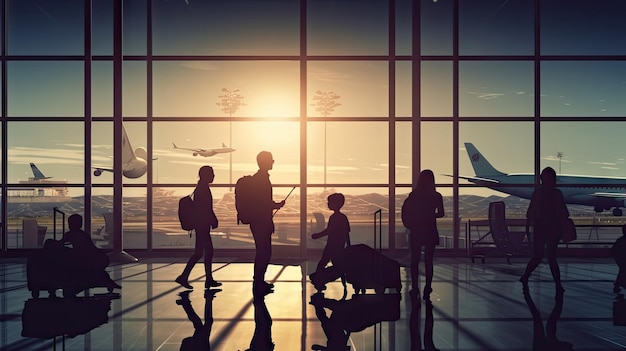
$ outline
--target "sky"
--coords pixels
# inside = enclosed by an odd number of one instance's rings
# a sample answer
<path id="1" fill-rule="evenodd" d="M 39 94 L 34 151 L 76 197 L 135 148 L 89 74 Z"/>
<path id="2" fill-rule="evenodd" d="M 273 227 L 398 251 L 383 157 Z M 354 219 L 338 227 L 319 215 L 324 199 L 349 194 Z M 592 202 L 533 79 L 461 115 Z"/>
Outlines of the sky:
<path id="1" fill-rule="evenodd" d="M 234 182 L 238 176 L 256 171 L 255 156 L 261 149 L 273 152 L 276 161 L 272 176 L 273 183 L 300 183 L 300 63 L 295 58 L 300 53 L 299 0 L 252 1 L 154 0 L 153 5 L 153 55 L 274 55 L 290 57 L 245 61 L 173 59 L 153 62 L 153 114 L 155 118 L 153 139 L 154 183 L 194 184 L 198 168 L 206 163 L 216 167 L 216 183 Z M 541 2 L 541 55 L 549 55 L 540 65 L 540 114 L 544 117 L 626 117 L 626 61 L 598 60 L 566 61 L 554 55 L 626 55 L 626 22 L 622 18 L 626 3 L 619 0 L 552 0 Z M 460 1 L 459 54 L 517 56 L 513 59 L 483 61 L 463 60 L 459 64 L 459 117 L 533 117 L 535 106 L 534 62 L 522 59 L 534 56 L 533 1 L 509 0 Z M 306 125 L 307 177 L 310 184 L 334 183 L 387 184 L 389 180 L 388 137 L 390 124 L 385 121 L 353 122 L 310 122 Z M 387 55 L 388 11 L 385 1 L 319 1 L 311 1 L 307 8 L 307 51 L 309 55 Z M 84 112 L 84 66 L 81 61 L 51 60 L 8 61 L 7 70 L 7 110 L 10 117 L 81 117 Z M 541 165 L 561 168 L 562 173 L 626 177 L 621 141 L 626 122 L 545 122 L 541 122 Z M 313 104 L 315 91 L 333 92 L 340 96 L 330 117 L 386 118 L 389 113 L 389 62 L 370 60 L 310 60 L 307 65 L 307 115 L 320 117 Z M 7 31 L 9 55 L 83 55 L 84 49 L 82 0 L 30 0 L 9 2 Z M 37 163 L 45 174 L 77 184 L 83 181 L 84 142 L 81 122 L 42 123 L 14 121 L 8 123 L 8 171 L 10 183 L 30 177 L 29 161 Z M 428 117 L 450 117 L 453 112 L 453 62 L 445 57 L 452 54 L 452 0 L 423 1 L 422 5 L 421 50 L 426 57 L 421 65 L 421 115 Z M 474 175 L 462 144 L 470 141 L 502 172 L 533 172 L 534 123 L 462 121 L 459 125 L 459 174 Z M 452 164 L 452 123 L 432 121 L 422 125 L 422 168 L 434 169 L 438 182 L 451 184 Z M 123 112 L 125 117 L 147 117 L 147 62 L 135 60 L 123 63 Z M 109 118 L 113 113 L 113 65 L 103 56 L 92 65 L 92 116 Z M 146 55 L 146 1 L 124 1 L 124 54 Z M 93 0 L 93 55 L 112 55 L 112 1 Z M 411 182 L 411 127 L 405 121 L 396 123 L 396 183 Z M 239 90 L 245 104 L 232 114 L 236 122 L 158 122 L 159 117 L 227 117 L 218 104 L 222 89 Z M 396 117 L 412 116 L 411 62 L 400 56 L 396 63 Z M 93 165 L 112 164 L 112 123 L 96 122 L 92 137 Z M 410 0 L 397 0 L 396 55 L 411 54 Z M 220 147 L 223 143 L 238 150 L 231 154 L 202 158 L 172 147 L 172 141 L 181 147 L 202 148 Z M 124 122 L 133 148 L 147 146 L 146 122 Z M 91 177 L 94 183 L 111 184 L 112 176 Z M 146 176 L 126 183 L 146 184 Z"/>

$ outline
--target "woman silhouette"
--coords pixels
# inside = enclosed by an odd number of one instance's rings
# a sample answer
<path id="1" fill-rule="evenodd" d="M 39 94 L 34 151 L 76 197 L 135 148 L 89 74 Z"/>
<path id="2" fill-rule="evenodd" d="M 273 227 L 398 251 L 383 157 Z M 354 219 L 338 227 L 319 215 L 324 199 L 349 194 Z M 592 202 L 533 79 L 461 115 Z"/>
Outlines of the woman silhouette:
<path id="1" fill-rule="evenodd" d="M 423 296 L 424 300 L 428 299 L 432 291 L 433 267 L 433 258 L 435 246 L 439 244 L 439 238 L 436 219 L 444 216 L 443 198 L 441 194 L 435 190 L 435 184 L 434 175 L 431 170 L 427 169 L 420 173 L 416 187 L 409 195 L 409 197 L 415 197 L 415 208 L 411 211 L 415 217 L 414 226 L 410 234 L 411 266 L 412 288 L 415 293 L 419 291 L 419 263 L 421 256 L 421 249 L 424 248 L 425 278 L 426 279 Z"/>
<path id="2" fill-rule="evenodd" d="M 560 239 L 560 223 L 564 219 L 570 216 L 564 200 L 562 192 L 556 188 L 556 172 L 550 167 L 546 167 L 541 173 L 540 177 L 542 186 L 533 193 L 527 212 L 526 216 L 530 224 L 533 225 L 533 254 L 527 265 L 525 272 L 519 280 L 520 280 L 526 289 L 530 275 L 539 264 L 545 255 L 546 256 L 556 287 L 558 293 L 564 290 L 561 284 L 560 271 L 556 258 L 556 254 L 558 243 Z"/>

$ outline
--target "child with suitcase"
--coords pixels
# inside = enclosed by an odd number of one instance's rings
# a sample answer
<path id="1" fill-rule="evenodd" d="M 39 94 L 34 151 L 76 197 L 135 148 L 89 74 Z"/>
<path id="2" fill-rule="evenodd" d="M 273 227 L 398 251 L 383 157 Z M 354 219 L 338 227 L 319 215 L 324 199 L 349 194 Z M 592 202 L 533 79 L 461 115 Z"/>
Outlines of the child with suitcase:
<path id="1" fill-rule="evenodd" d="M 335 265 L 342 259 L 342 255 L 345 247 L 350 246 L 350 239 L 349 235 L 350 229 L 350 225 L 347 216 L 340 211 L 345 202 L 345 198 L 343 194 L 339 193 L 334 193 L 328 196 L 328 208 L 333 210 L 333 214 L 329 217 L 328 225 L 326 229 L 318 233 L 313 233 L 311 236 L 314 240 L 328 235 L 327 242 L 317 266 L 316 273 L 322 272 L 322 271 L 330 261 Z M 319 291 L 324 289 L 323 284 L 317 284 L 313 281 L 315 273 L 310 276 L 313 283 Z"/>

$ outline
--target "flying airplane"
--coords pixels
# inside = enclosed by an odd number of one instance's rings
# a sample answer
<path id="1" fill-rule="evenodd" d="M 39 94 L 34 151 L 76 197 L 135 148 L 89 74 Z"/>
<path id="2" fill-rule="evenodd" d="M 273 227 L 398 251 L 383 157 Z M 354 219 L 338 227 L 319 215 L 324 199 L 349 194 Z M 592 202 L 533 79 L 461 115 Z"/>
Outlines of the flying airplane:
<path id="1" fill-rule="evenodd" d="M 199 155 L 204 157 L 208 157 L 213 156 L 220 153 L 229 153 L 237 150 L 234 149 L 229 147 L 227 147 L 223 142 L 221 148 L 206 149 L 194 148 L 186 148 L 178 147 L 173 141 L 172 143 L 174 148 L 183 150 L 192 151 L 192 155 L 194 156 L 198 156 Z"/>
<path id="2" fill-rule="evenodd" d="M 576 175 L 557 175 L 557 184 L 574 184 L 576 185 L 558 188 L 562 191 L 566 204 L 592 206 L 597 213 L 613 208 L 613 216 L 622 216 L 624 204 L 626 197 L 626 178 Z M 475 177 L 463 176 L 458 177 L 472 183 L 482 185 L 494 190 L 526 199 L 530 199 L 534 190 L 534 187 L 507 187 L 502 185 L 513 184 L 534 184 L 535 175 L 531 173 L 522 174 L 505 173 L 494 168 L 472 143 L 465 143 L 466 150 L 475 173 Z"/>
<path id="3" fill-rule="evenodd" d="M 43 180 L 47 179 L 51 179 L 53 177 L 48 176 L 44 176 L 43 174 L 34 163 L 30 163 L 30 166 L 33 173 L 33 177 L 29 177 L 29 181 Z"/>
<path id="4" fill-rule="evenodd" d="M 138 178 L 144 175 L 147 170 L 147 152 L 145 148 L 139 146 L 137 149 L 133 150 L 124 127 L 122 126 L 123 130 L 122 147 L 122 175 L 128 178 Z M 113 168 L 109 167 L 93 166 L 94 170 L 93 174 L 96 176 L 100 176 L 103 171 L 114 172 Z"/>

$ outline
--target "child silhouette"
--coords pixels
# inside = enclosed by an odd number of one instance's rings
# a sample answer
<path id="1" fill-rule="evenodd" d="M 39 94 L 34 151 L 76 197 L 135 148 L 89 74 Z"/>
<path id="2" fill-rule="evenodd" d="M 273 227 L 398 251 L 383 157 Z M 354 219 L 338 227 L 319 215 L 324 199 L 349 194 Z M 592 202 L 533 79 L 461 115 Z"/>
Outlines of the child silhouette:
<path id="1" fill-rule="evenodd" d="M 320 232 L 311 234 L 312 239 L 317 239 L 328 235 L 327 242 L 319 262 L 318 262 L 316 271 L 321 271 L 328 263 L 332 261 L 334 266 L 335 262 L 341 259 L 342 253 L 345 247 L 350 246 L 350 239 L 349 235 L 350 229 L 350 225 L 347 216 L 340 211 L 345 202 L 345 198 L 343 194 L 339 193 L 335 193 L 328 196 L 328 208 L 334 211 L 329 219 L 327 228 Z"/>

